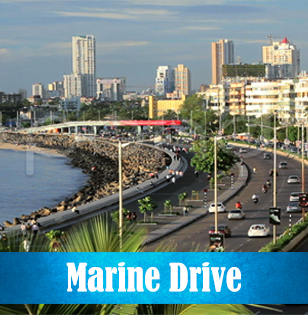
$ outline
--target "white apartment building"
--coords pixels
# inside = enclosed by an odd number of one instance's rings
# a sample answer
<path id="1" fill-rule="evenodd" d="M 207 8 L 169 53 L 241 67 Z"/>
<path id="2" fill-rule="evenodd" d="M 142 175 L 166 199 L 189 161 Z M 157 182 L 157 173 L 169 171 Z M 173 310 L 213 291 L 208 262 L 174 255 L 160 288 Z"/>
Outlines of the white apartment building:
<path id="1" fill-rule="evenodd" d="M 182 94 L 187 96 L 191 94 L 191 74 L 189 69 L 182 64 L 180 64 L 174 69 L 175 79 L 175 90 L 177 93 L 179 98 L 182 98 Z"/>
<path id="2" fill-rule="evenodd" d="M 77 36 L 72 36 L 72 75 L 64 75 L 64 88 L 66 89 L 64 95 L 67 96 L 71 95 L 76 96 L 92 97 L 96 97 L 96 50 L 95 37 L 92 35 L 81 35 Z"/>
<path id="3" fill-rule="evenodd" d="M 165 96 L 167 92 L 168 93 L 172 93 L 174 90 L 174 69 L 173 69 L 169 66 L 159 66 L 157 70 L 155 82 L 155 94 L 159 96 Z"/>
<path id="4" fill-rule="evenodd" d="M 297 76 L 300 72 L 300 53 L 296 46 L 291 43 L 286 37 L 280 42 L 274 42 L 270 44 L 272 45 L 262 47 L 262 53 L 263 63 L 270 64 L 275 68 L 273 68 L 274 74 L 274 78 L 280 79 L 287 78 L 293 78 Z"/>
<path id="5" fill-rule="evenodd" d="M 96 81 L 96 87 L 97 99 L 104 101 L 121 101 L 123 100 L 123 96 L 126 92 L 126 78 L 122 77 L 120 78 L 98 78 Z"/>
<path id="6" fill-rule="evenodd" d="M 74 96 L 82 96 L 82 85 L 81 76 L 79 75 L 69 74 L 71 75 L 65 75 L 64 74 L 63 79 L 64 97 L 66 98 Z"/>
<path id="7" fill-rule="evenodd" d="M 308 106 L 308 77 L 304 77 L 306 78 L 300 78 L 295 84 L 294 90 L 296 95 L 295 99 L 295 103 L 294 114 L 296 119 L 301 120 L 305 119 L 307 122 L 307 118 L 305 115 L 306 109 Z"/>
<path id="8" fill-rule="evenodd" d="M 32 85 L 32 95 L 40 96 L 40 97 L 42 100 L 45 96 L 44 85 L 41 83 L 36 83 Z"/>

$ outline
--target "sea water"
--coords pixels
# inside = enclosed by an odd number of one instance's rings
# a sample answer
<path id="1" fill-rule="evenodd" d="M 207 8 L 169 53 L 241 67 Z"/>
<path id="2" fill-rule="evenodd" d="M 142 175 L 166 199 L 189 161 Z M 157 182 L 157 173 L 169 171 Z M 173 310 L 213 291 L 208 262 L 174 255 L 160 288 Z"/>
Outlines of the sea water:
<path id="1" fill-rule="evenodd" d="M 72 196 L 87 184 L 88 176 L 81 171 L 82 170 L 68 165 L 69 159 L 64 156 L 45 154 L 39 154 L 29 151 L 0 150 L 0 224 L 7 220 L 12 222 L 13 217 L 18 217 L 23 214 L 28 214 L 43 207 L 53 207 L 66 198 Z"/>

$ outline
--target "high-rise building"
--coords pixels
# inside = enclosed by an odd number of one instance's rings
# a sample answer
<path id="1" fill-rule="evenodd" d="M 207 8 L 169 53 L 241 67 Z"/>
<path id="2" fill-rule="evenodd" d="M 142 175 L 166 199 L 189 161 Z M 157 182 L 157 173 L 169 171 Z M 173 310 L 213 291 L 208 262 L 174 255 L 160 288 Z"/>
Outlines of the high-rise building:
<path id="1" fill-rule="evenodd" d="M 64 76 L 64 84 L 66 89 L 65 96 L 77 96 L 92 97 L 96 97 L 96 52 L 95 37 L 92 35 L 81 35 L 77 36 L 72 36 L 72 74 Z"/>
<path id="2" fill-rule="evenodd" d="M 222 79 L 222 65 L 226 64 L 230 64 L 234 63 L 234 46 L 233 41 L 226 39 L 222 39 L 217 42 L 212 42 L 212 84 L 217 85 L 215 84 L 220 84 Z"/>
<path id="3" fill-rule="evenodd" d="M 163 96 L 165 96 L 167 92 L 168 93 L 172 93 L 174 90 L 174 69 L 173 69 L 169 66 L 159 66 L 157 70 L 157 72 L 155 82 L 155 91 L 156 95 Z"/>
<path id="4" fill-rule="evenodd" d="M 35 96 L 40 96 L 41 99 L 43 99 L 45 95 L 44 86 L 42 83 L 36 83 L 32 85 L 32 95 Z"/>
<path id="5" fill-rule="evenodd" d="M 296 77 L 300 72 L 300 53 L 296 46 L 290 43 L 290 42 L 286 37 L 280 42 L 273 42 L 268 46 L 262 46 L 263 63 L 270 64 L 274 67 L 274 78 L 289 78 Z"/>
<path id="6" fill-rule="evenodd" d="M 125 77 L 121 77 L 119 78 L 97 78 L 96 82 L 97 86 L 97 98 L 104 101 L 122 101 L 123 99 L 123 95 L 125 94 L 126 90 L 126 79 Z"/>
<path id="7" fill-rule="evenodd" d="M 175 90 L 178 95 L 179 98 L 183 97 L 182 96 L 182 95 L 186 95 L 186 96 L 191 94 L 191 77 L 190 70 L 182 64 L 180 64 L 174 69 L 175 73 Z"/>

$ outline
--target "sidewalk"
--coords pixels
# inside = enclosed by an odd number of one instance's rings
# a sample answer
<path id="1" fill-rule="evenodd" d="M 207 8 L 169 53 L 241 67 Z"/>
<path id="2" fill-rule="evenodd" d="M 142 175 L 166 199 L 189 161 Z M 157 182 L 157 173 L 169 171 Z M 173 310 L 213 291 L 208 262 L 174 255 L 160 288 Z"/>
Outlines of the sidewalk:
<path id="1" fill-rule="evenodd" d="M 203 206 L 189 211 L 189 216 L 181 216 L 177 220 L 170 222 L 165 225 L 154 230 L 149 233 L 147 239 L 143 243 L 143 245 L 146 245 L 156 241 L 192 223 L 193 222 L 198 220 L 208 214 L 208 209 Z M 235 179 L 232 190 L 230 181 L 220 190 L 218 190 L 218 201 L 225 203 L 237 194 L 247 183 L 249 176 L 248 169 L 245 163 L 243 166 L 237 163 L 234 171 L 235 175 Z M 212 200 L 208 199 L 207 207 Z"/>

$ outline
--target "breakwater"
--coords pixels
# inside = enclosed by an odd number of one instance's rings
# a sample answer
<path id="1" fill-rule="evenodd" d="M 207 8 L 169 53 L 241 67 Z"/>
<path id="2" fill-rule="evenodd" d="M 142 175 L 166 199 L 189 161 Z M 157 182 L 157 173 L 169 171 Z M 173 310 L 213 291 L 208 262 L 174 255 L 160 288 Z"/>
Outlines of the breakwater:
<path id="1" fill-rule="evenodd" d="M 33 218 L 37 218 L 48 216 L 52 213 L 65 211 L 100 199 L 118 192 L 118 141 L 112 142 L 98 138 L 90 139 L 84 138 L 76 140 L 75 136 L 63 135 L 35 134 L 27 134 L 12 132 L 4 132 L 0 134 L 0 141 L 14 144 L 23 147 L 27 150 L 36 147 L 52 149 L 68 157 L 72 166 L 80 168 L 90 177 L 86 186 L 69 198 L 62 201 L 52 208 L 44 207 L 29 214 L 24 214 L 11 220 L 3 223 L 7 227 L 16 225 Z M 137 143 L 132 143 L 122 148 L 123 190 L 139 184 L 149 179 L 149 173 L 160 173 L 171 163 L 170 157 L 160 150 Z"/>

